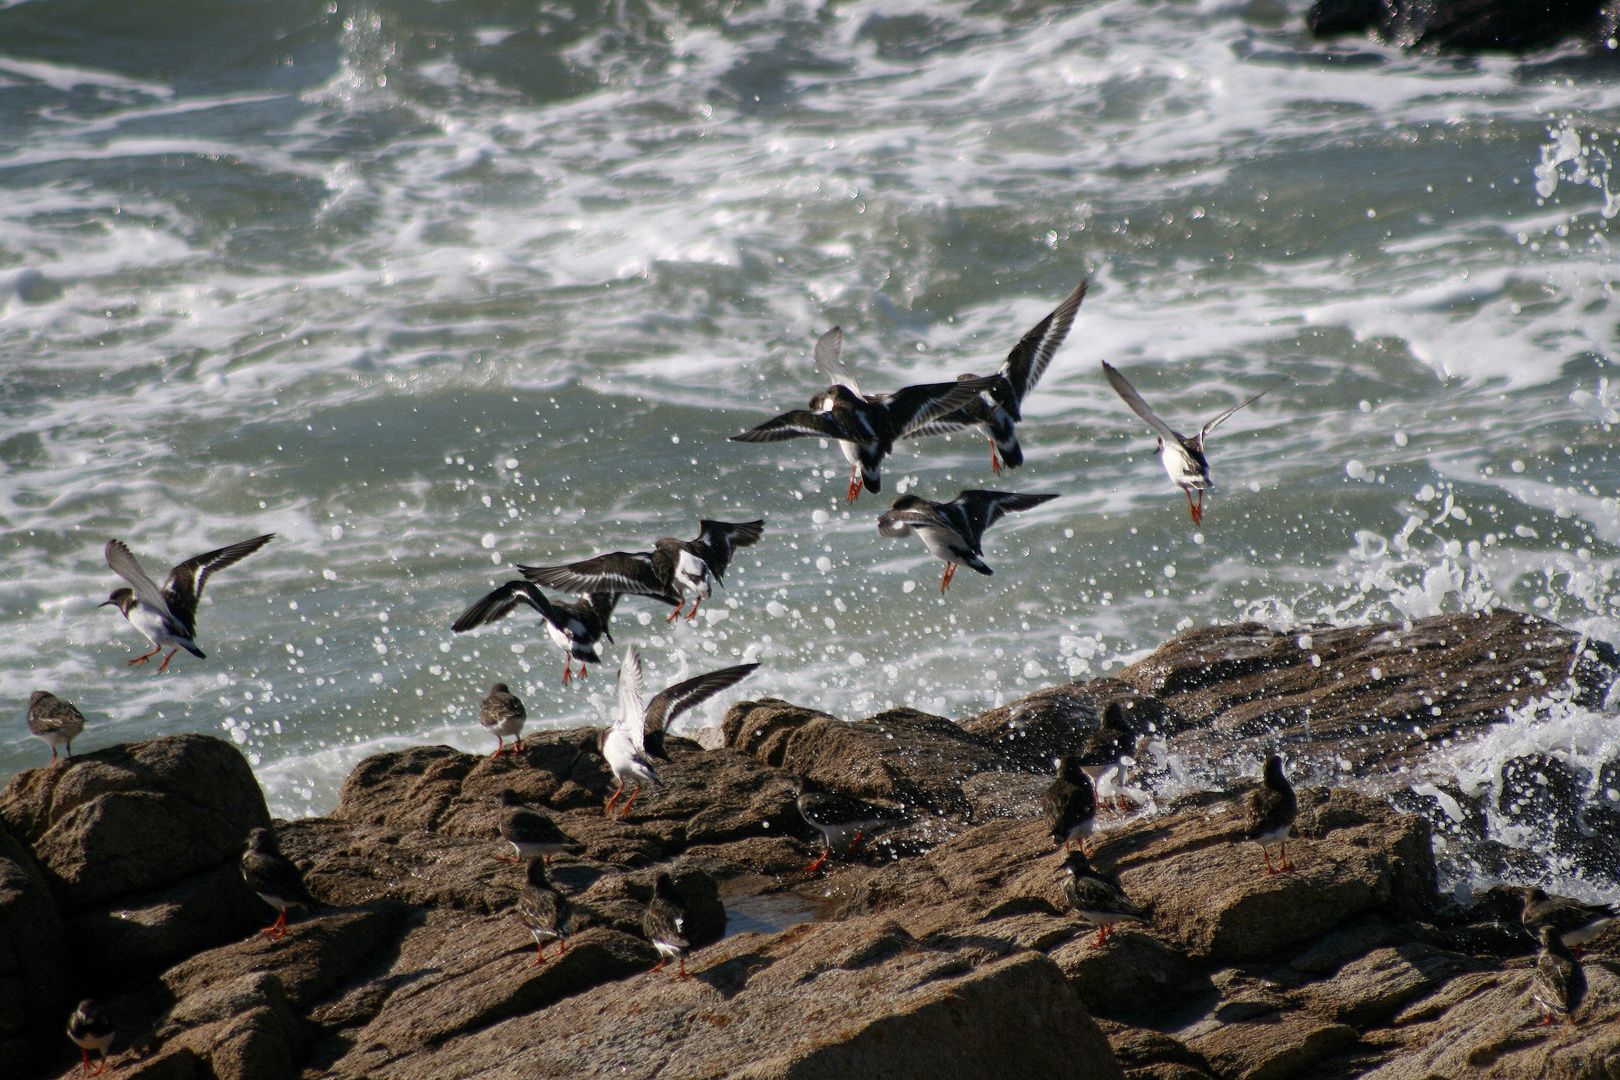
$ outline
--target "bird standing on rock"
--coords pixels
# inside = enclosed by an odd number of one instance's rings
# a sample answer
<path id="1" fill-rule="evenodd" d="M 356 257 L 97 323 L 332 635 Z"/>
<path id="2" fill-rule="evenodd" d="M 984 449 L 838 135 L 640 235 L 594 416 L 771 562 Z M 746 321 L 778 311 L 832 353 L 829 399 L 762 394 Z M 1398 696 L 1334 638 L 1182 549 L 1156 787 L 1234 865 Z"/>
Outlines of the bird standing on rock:
<path id="1" fill-rule="evenodd" d="M 107 1059 L 107 1052 L 116 1034 L 114 1024 L 93 999 L 83 999 L 69 1019 L 66 1031 L 70 1039 L 82 1049 L 81 1070 L 91 1075 L 99 1075 L 104 1071 Z M 89 1055 L 91 1050 L 100 1050 L 100 1058 L 93 1073 L 89 1068 Z"/>
<path id="2" fill-rule="evenodd" d="M 1148 423 L 1158 437 L 1158 451 L 1167 474 L 1174 484 L 1182 488 L 1188 499 L 1191 516 L 1195 525 L 1201 523 L 1203 493 L 1215 486 L 1210 478 L 1208 461 L 1204 453 L 1207 436 L 1234 413 L 1287 382 L 1285 378 L 1214 417 L 1204 425 L 1196 436 L 1189 438 L 1179 434 L 1154 412 L 1127 379 L 1116 369 L 1104 361 L 1102 365 L 1105 377 L 1131 410 Z M 1198 491 L 1197 504 L 1193 500 L 1193 491 Z"/>
<path id="3" fill-rule="evenodd" d="M 279 940 L 286 932 L 287 910 L 292 907 L 302 907 L 313 913 L 322 910 L 322 905 L 309 892 L 296 865 L 280 853 L 274 833 L 268 828 L 256 828 L 250 831 L 247 848 L 241 860 L 243 876 L 249 887 L 266 902 L 278 910 L 278 917 L 271 926 L 261 931 L 272 940 Z"/>
<path id="4" fill-rule="evenodd" d="M 71 760 L 71 741 L 81 733 L 85 724 L 84 716 L 72 704 L 45 691 L 33 691 L 26 714 L 27 725 L 31 733 L 44 741 L 51 747 L 53 765 L 58 756 L 57 747 L 63 745 L 67 748 L 67 758 Z"/>
<path id="5" fill-rule="evenodd" d="M 1066 754 L 1055 761 L 1057 776 L 1044 794 L 1042 800 L 1043 819 L 1055 843 L 1068 850 L 1074 842 L 1080 841 L 1084 851 L 1085 843 L 1094 832 L 1096 821 L 1096 792 L 1090 777 L 1084 772 L 1077 757 Z"/>
<path id="6" fill-rule="evenodd" d="M 1545 1012 L 1541 1025 L 1549 1025 L 1562 1016 L 1573 1026 L 1575 1022 L 1574 1016 L 1581 1004 L 1587 989 L 1587 983 L 1582 966 L 1571 954 L 1560 938 L 1555 928 L 1549 925 L 1542 925 L 1539 932 L 1540 946 L 1531 983 L 1532 997 Z"/>
<path id="7" fill-rule="evenodd" d="M 480 705 L 479 719 L 482 726 L 497 737 L 497 750 L 490 755 L 491 759 L 513 753 L 522 753 L 525 749 L 522 742 L 521 733 L 526 720 L 526 710 L 522 702 L 513 694 L 505 683 L 497 683 Z M 514 746 L 508 750 L 503 744 L 503 736 L 514 737 Z"/>
<path id="8" fill-rule="evenodd" d="M 796 805 L 802 817 L 822 834 L 826 846 L 821 856 L 804 868 L 804 872 L 815 873 L 836 849 L 846 856 L 853 854 L 865 834 L 905 820 L 904 810 L 875 804 L 841 792 L 824 792 L 808 790 L 808 781 L 801 779 L 795 787 Z"/>
<path id="9" fill-rule="evenodd" d="M 551 939 L 559 942 L 559 956 L 567 951 L 566 935 L 572 915 L 571 905 L 566 897 L 554 887 L 547 877 L 544 864 L 536 858 L 528 863 L 526 883 L 520 891 L 515 915 L 533 936 L 537 946 L 537 955 L 530 966 L 537 966 L 544 961 L 544 944 Z"/>
<path id="10" fill-rule="evenodd" d="M 1057 493 L 1025 494 L 980 490 L 963 490 L 953 500 L 943 503 L 908 494 L 896 499 L 891 509 L 878 518 L 878 532 L 885 537 L 902 538 L 916 532 L 930 552 L 946 562 L 941 588 L 942 594 L 947 589 L 959 564 L 966 565 L 985 576 L 994 572 L 982 559 L 982 534 L 1007 512 L 1027 510 L 1058 497 Z"/>
<path id="11" fill-rule="evenodd" d="M 497 798 L 501 808 L 498 820 L 498 831 L 502 839 L 509 843 L 514 851 L 514 856 L 495 856 L 499 861 L 518 862 L 527 859 L 542 858 L 547 866 L 553 855 L 566 851 L 575 844 L 548 816 L 526 806 L 516 792 L 509 788 L 503 790 Z"/>
<path id="12" fill-rule="evenodd" d="M 836 440 L 853 469 L 847 499 L 854 502 L 863 487 L 874 493 L 881 491 L 881 462 L 899 438 L 921 435 L 926 424 L 975 401 L 981 393 L 992 392 L 1007 381 L 1000 376 L 964 378 L 952 383 L 923 384 L 906 387 L 892 394 L 865 395 L 841 360 L 842 330 L 835 326 L 820 338 L 815 347 L 815 359 L 835 384 L 811 399 L 807 410 L 792 410 L 731 438 L 734 442 L 776 442 L 803 436 Z"/>
<path id="13" fill-rule="evenodd" d="M 674 886 L 670 874 L 660 872 L 655 879 L 654 894 L 644 912 L 642 923 L 644 934 L 661 956 L 660 962 L 650 972 L 656 972 L 666 965 L 669 958 L 678 956 L 680 965 L 677 978 L 684 979 L 691 977 L 684 971 L 684 958 L 691 944 L 684 933 L 687 912 L 683 899 Z"/>
<path id="14" fill-rule="evenodd" d="M 478 600 L 459 616 L 452 626 L 453 633 L 461 633 L 498 621 L 520 603 L 527 604 L 545 619 L 548 636 L 565 652 L 564 686 L 574 678 L 571 668 L 572 660 L 582 663 L 577 678 L 583 678 L 586 673 L 586 663 L 601 663 L 600 640 L 614 641 L 607 627 L 620 595 L 616 592 L 590 592 L 571 602 L 550 600 L 533 582 L 526 580 L 511 580 Z"/>
<path id="15" fill-rule="evenodd" d="M 1263 773 L 1263 787 L 1251 795 L 1249 826 L 1244 837 L 1261 845 L 1268 873 L 1291 872 L 1296 869 L 1287 859 L 1286 842 L 1297 816 L 1298 806 L 1296 793 L 1283 773 L 1281 757 L 1272 754 L 1266 760 Z M 1270 862 L 1267 847 L 1271 844 L 1281 845 L 1281 865 L 1274 868 Z"/>
<path id="16" fill-rule="evenodd" d="M 130 624 L 140 631 L 154 645 L 151 651 L 128 661 L 130 666 L 140 666 L 167 646 L 171 649 L 158 668 L 160 675 L 181 647 L 199 658 L 207 658 L 194 642 L 196 610 L 209 575 L 251 554 L 274 538 L 275 534 L 266 534 L 195 556 L 172 568 L 161 589 L 144 572 L 127 546 L 118 539 L 110 540 L 103 551 L 109 566 L 133 587 L 114 590 L 100 606 L 116 606 Z"/>
<path id="17" fill-rule="evenodd" d="M 1575 958 L 1579 958 L 1583 946 L 1603 933 L 1620 915 L 1614 906 L 1606 904 L 1589 904 L 1567 897 L 1551 897 L 1538 887 L 1523 888 L 1524 899 L 1520 921 L 1534 935 L 1539 936 L 1541 928 L 1549 926 L 1558 932 L 1562 944 L 1573 949 Z"/>
<path id="18" fill-rule="evenodd" d="M 1084 920 L 1100 928 L 1092 948 L 1102 945 L 1111 932 L 1114 924 L 1123 921 L 1142 922 L 1146 913 L 1127 897 L 1119 883 L 1093 870 L 1083 852 L 1071 852 L 1061 867 L 1065 878 L 1064 892 L 1069 906 Z"/>

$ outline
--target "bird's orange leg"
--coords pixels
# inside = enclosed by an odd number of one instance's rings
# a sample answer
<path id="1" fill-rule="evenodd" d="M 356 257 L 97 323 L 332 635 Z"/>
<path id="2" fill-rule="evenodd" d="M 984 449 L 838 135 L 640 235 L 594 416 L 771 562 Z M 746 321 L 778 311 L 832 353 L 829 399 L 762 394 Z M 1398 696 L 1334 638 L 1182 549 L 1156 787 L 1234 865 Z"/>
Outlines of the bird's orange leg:
<path id="1" fill-rule="evenodd" d="M 1282 860 L 1281 871 L 1286 872 L 1293 872 L 1298 869 L 1289 861 L 1286 850 L 1286 842 L 1281 845 Z"/>
<path id="2" fill-rule="evenodd" d="M 654 973 L 662 969 L 667 963 L 667 956 L 662 958 L 656 966 L 649 970 L 649 974 Z"/>
<path id="3" fill-rule="evenodd" d="M 620 817 L 623 818 L 628 815 L 631 805 L 639 794 L 642 785 L 638 784 L 636 788 L 621 809 Z"/>
<path id="4" fill-rule="evenodd" d="M 942 594 L 946 591 L 954 576 L 957 564 L 948 562 L 942 580 L 941 590 Z"/>
<path id="5" fill-rule="evenodd" d="M 565 654 L 565 664 L 563 684 L 566 687 L 572 679 L 571 656 Z"/>
<path id="6" fill-rule="evenodd" d="M 678 603 L 670 615 L 666 619 L 666 623 L 674 622 L 680 615 L 682 610 L 682 603 Z"/>
<path id="7" fill-rule="evenodd" d="M 179 650 L 177 648 L 171 650 L 169 654 L 164 658 L 159 668 L 157 673 L 161 674 L 165 672 L 168 664 Z"/>
<path id="8" fill-rule="evenodd" d="M 161 651 L 161 646 L 154 646 L 152 650 L 128 661 L 128 665 L 133 667 L 142 665 L 149 659 Z"/>
<path id="9" fill-rule="evenodd" d="M 684 955 L 680 957 L 679 965 L 680 964 L 677 978 L 682 980 L 689 979 L 691 976 L 686 973 L 684 969 Z"/>
<path id="10" fill-rule="evenodd" d="M 854 502 L 857 498 L 861 490 L 863 481 L 859 464 L 852 465 L 852 477 L 847 497 L 849 502 Z"/>
<path id="11" fill-rule="evenodd" d="M 286 932 L 287 909 L 283 908 L 279 912 L 277 919 L 271 926 L 259 932 L 268 936 L 273 940 L 279 940 Z"/>
<path id="12" fill-rule="evenodd" d="M 1001 464 L 998 458 L 995 442 L 991 440 L 991 462 L 993 471 L 998 475 L 1001 473 Z"/>
<path id="13" fill-rule="evenodd" d="M 700 597 L 694 601 L 692 606 L 686 617 L 689 621 L 695 618 L 696 611 L 697 611 L 702 598 Z"/>
<path id="14" fill-rule="evenodd" d="M 822 855 L 811 864 L 805 867 L 802 872 L 811 873 L 816 872 L 822 865 L 831 853 L 830 842 L 828 846 Z"/>
<path id="15" fill-rule="evenodd" d="M 622 779 L 617 788 L 604 807 L 604 817 L 608 816 L 622 791 L 624 786 Z"/>
<path id="16" fill-rule="evenodd" d="M 530 967 L 537 966 L 543 962 L 545 958 L 543 953 L 544 941 L 537 941 L 538 951 L 537 957 L 531 962 Z"/>

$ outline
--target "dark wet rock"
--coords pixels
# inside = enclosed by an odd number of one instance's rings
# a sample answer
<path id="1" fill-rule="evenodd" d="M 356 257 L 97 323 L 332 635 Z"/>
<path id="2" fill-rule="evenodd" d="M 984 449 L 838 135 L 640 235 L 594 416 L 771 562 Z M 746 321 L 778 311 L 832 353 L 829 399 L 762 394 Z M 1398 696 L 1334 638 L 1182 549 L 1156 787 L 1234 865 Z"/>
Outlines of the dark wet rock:
<path id="1" fill-rule="evenodd" d="M 1148 930 L 1129 928 L 1115 931 L 1100 947 L 1095 943 L 1096 931 L 1085 926 L 1078 935 L 1050 953 L 1053 959 L 1065 973 L 1071 985 L 1094 1015 L 1123 1019 L 1157 1020 L 1184 1007 L 1182 1003 L 1209 991 L 1208 979 L 1182 954 L 1167 945 Z M 1184 1063 L 1203 1068 L 1199 1060 L 1188 1058 Z"/>
<path id="2" fill-rule="evenodd" d="M 1604 49 L 1615 28 L 1615 7 L 1604 0 L 1347 0 L 1316 0 L 1306 17 L 1307 26 L 1318 39 L 1360 33 L 1410 49 L 1460 53 L 1502 52 L 1523 53 L 1547 49 L 1569 40 Z"/>
<path id="3" fill-rule="evenodd" d="M 1052 781 L 1052 776 L 1001 772 L 983 772 L 970 777 L 962 783 L 962 793 L 968 804 L 968 814 L 972 820 L 982 823 L 998 818 L 1028 818 L 1040 815 L 1042 797 Z"/>
<path id="4" fill-rule="evenodd" d="M 1129 754 L 1141 736 L 1171 734 L 1185 726 L 1183 718 L 1158 698 L 1144 693 L 1118 679 L 1102 678 L 1045 689 L 961 722 L 964 729 L 983 738 L 1019 767 L 1034 772 L 1051 772 L 1055 757 L 1074 754 L 1083 765 L 1113 764 L 1123 754 Z"/>
<path id="5" fill-rule="evenodd" d="M 51 1030 L 70 1012 L 75 1001 L 66 958 L 68 940 L 55 898 L 30 853 L 0 826 L 0 1076 L 30 1076 L 43 1060 L 44 1050 L 36 1036 L 42 1030 Z"/>
<path id="6" fill-rule="evenodd" d="M 0 795 L 0 822 L 33 853 L 66 914 L 84 910 L 121 895 L 160 888 L 215 868 L 239 856 L 249 830 L 271 824 L 263 796 L 246 760 L 233 745 L 207 735 L 179 735 L 108 747 L 50 767 L 20 772 Z"/>
<path id="7" fill-rule="evenodd" d="M 1170 1035 L 1150 1028 L 1133 1027 L 1120 1022 L 1098 1019 L 1099 1026 L 1105 1033 L 1119 1063 L 1126 1072 L 1127 1080 L 1138 1080 L 1145 1077 L 1175 1077 L 1186 1078 L 1210 1076 L 1210 1066 L 1201 1056 Z M 1153 1070 L 1153 1066 L 1169 1066 L 1173 1068 Z"/>

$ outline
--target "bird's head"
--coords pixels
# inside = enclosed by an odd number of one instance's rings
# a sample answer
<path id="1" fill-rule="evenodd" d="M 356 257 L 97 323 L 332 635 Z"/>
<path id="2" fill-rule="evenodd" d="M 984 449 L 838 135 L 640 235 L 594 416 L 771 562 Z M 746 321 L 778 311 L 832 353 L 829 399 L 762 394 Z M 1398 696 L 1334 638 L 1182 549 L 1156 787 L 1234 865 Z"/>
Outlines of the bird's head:
<path id="1" fill-rule="evenodd" d="M 117 606 L 121 613 L 127 615 L 135 601 L 133 590 L 128 588 L 120 588 L 111 592 L 107 600 L 97 606 Z"/>

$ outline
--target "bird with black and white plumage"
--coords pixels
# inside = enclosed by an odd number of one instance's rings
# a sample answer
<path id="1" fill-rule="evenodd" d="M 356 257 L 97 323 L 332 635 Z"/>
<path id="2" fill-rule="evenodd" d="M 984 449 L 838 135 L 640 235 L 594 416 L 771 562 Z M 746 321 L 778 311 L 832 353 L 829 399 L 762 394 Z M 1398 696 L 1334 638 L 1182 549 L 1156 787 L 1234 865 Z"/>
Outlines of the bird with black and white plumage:
<path id="1" fill-rule="evenodd" d="M 481 726 L 497 738 L 497 750 L 490 755 L 491 759 L 510 754 L 524 752 L 521 734 L 526 721 L 526 709 L 522 702 L 505 683 L 495 683 L 489 695 L 480 703 L 479 718 Z M 504 748 L 504 738 L 508 736 L 514 739 L 513 748 Z"/>
<path id="2" fill-rule="evenodd" d="M 1546 1012 L 1540 1025 L 1550 1025 L 1559 1017 L 1565 1018 L 1572 1026 L 1587 989 L 1587 981 L 1581 964 L 1564 944 L 1555 928 L 1549 925 L 1541 925 L 1538 935 L 1540 946 L 1531 982 L 1532 998 Z"/>
<path id="3" fill-rule="evenodd" d="M 568 898 L 553 885 L 547 876 L 544 863 L 537 858 L 528 862 L 525 884 L 520 890 L 514 913 L 517 918 L 533 936 L 537 946 L 537 955 L 530 966 L 537 966 L 544 961 L 544 945 L 553 939 L 559 943 L 559 956 L 567 952 L 566 936 L 572 919 L 572 908 Z"/>
<path id="4" fill-rule="evenodd" d="M 92 999 L 83 999 L 69 1018 L 66 1030 L 68 1037 L 82 1050 L 81 1069 L 89 1075 L 100 1075 L 106 1067 L 108 1050 L 116 1035 L 114 1023 L 102 1008 Z M 89 1067 L 91 1050 L 100 1051 L 100 1057 L 96 1067 L 92 1072 Z"/>
<path id="5" fill-rule="evenodd" d="M 207 658 L 194 641 L 196 611 L 206 582 L 212 574 L 255 552 L 276 536 L 266 534 L 192 557 L 171 569 L 161 588 L 144 572 L 128 547 L 118 539 L 110 540 L 103 551 L 109 566 L 132 586 L 114 590 L 100 606 L 116 606 L 130 624 L 140 631 L 154 646 L 151 651 L 128 661 L 130 666 L 140 666 L 166 647 L 170 649 L 157 670 L 161 675 L 180 647 L 200 658 Z"/>
<path id="6" fill-rule="evenodd" d="M 621 809 L 620 817 L 625 817 L 644 784 L 661 784 L 653 758 L 668 760 L 664 747 L 665 728 L 674 718 L 751 674 L 760 665 L 756 663 L 737 665 L 696 676 L 666 688 L 643 705 L 643 675 L 639 653 L 633 645 L 627 649 L 620 669 L 618 706 L 612 726 L 598 736 L 597 749 L 607 763 L 619 785 L 604 807 L 604 816 L 609 814 L 629 781 L 637 785 Z"/>
<path id="7" fill-rule="evenodd" d="M 804 436 L 836 440 L 853 469 L 847 499 L 853 503 L 863 486 L 874 494 L 881 491 L 881 463 L 899 439 L 919 435 L 928 423 L 971 404 L 982 393 L 992 392 L 1007 381 L 1000 376 L 966 377 L 955 382 L 912 385 L 890 394 L 865 395 L 841 358 L 842 330 L 835 326 L 820 337 L 815 347 L 815 361 L 832 378 L 834 385 L 810 399 L 808 409 L 787 412 L 733 437 L 731 441 L 758 443 L 783 441 Z"/>
<path id="8" fill-rule="evenodd" d="M 1021 409 L 1022 403 L 1044 373 L 1057 349 L 1064 341 L 1087 290 L 1087 282 L 1082 281 L 1057 307 L 1027 332 L 1012 349 L 993 379 L 994 385 L 965 406 L 926 425 L 915 433 L 917 437 L 955 432 L 974 425 L 982 425 L 991 440 L 991 462 L 993 470 L 999 475 L 1003 466 L 1011 468 L 1022 466 L 1024 455 L 1016 433 L 1016 424 L 1022 420 Z M 970 374 L 958 377 L 963 380 L 977 378 Z"/>
<path id="9" fill-rule="evenodd" d="M 497 827 L 500 837 L 513 847 L 514 856 L 495 856 L 499 861 L 514 862 L 540 858 L 547 866 L 554 855 L 563 853 L 577 846 L 575 841 L 564 833 L 549 816 L 526 805 L 514 790 L 508 788 L 501 791 L 496 799 L 501 808 L 498 817 Z"/>
<path id="10" fill-rule="evenodd" d="M 577 678 L 585 677 L 587 663 L 601 663 L 600 641 L 614 642 L 608 628 L 612 613 L 621 595 L 617 592 L 586 592 L 574 601 L 552 600 L 530 580 L 511 580 L 480 599 L 463 612 L 452 625 L 453 632 L 462 633 L 498 621 L 520 604 L 531 607 L 544 618 L 547 635 L 565 654 L 564 686 L 576 677 L 571 668 L 572 661 L 578 660 L 581 665 Z"/>
<path id="11" fill-rule="evenodd" d="M 279 913 L 273 925 L 261 931 L 272 940 L 279 940 L 286 932 L 287 910 L 293 907 L 302 907 L 312 913 L 318 913 L 324 906 L 311 895 L 304 882 L 302 873 L 295 864 L 280 852 L 274 833 L 270 829 L 260 827 L 250 831 L 246 850 L 241 859 L 242 872 L 247 885 Z"/>
<path id="12" fill-rule="evenodd" d="M 1261 844 L 1268 873 L 1291 872 L 1296 869 L 1287 858 L 1286 843 L 1297 816 L 1298 804 L 1295 791 L 1283 772 L 1281 757 L 1271 754 L 1265 761 L 1261 788 L 1251 794 L 1248 825 L 1244 838 Z M 1268 846 L 1274 844 L 1281 846 L 1281 864 L 1274 868 L 1270 862 Z"/>
<path id="13" fill-rule="evenodd" d="M 994 572 L 982 559 L 982 534 L 1008 512 L 1028 510 L 1059 496 L 1055 493 L 1026 494 L 981 490 L 963 490 L 952 500 L 942 503 L 909 494 L 897 498 L 891 509 L 880 516 L 877 525 L 880 536 L 902 538 L 916 532 L 931 553 L 946 562 L 941 588 L 942 594 L 948 587 L 958 565 L 965 565 L 985 576 Z"/>
<path id="14" fill-rule="evenodd" d="M 1222 412 L 1204 424 L 1196 436 L 1189 438 L 1178 433 L 1153 411 L 1124 375 L 1104 360 L 1102 367 L 1107 380 L 1132 411 L 1149 424 L 1158 438 L 1158 452 L 1167 475 L 1186 494 L 1192 519 L 1195 525 L 1201 523 L 1204 491 L 1214 488 L 1205 451 L 1207 437 L 1223 422 L 1233 414 L 1289 381 L 1286 377 L 1267 388 Z M 1193 501 L 1193 491 L 1198 491 L 1197 503 Z"/>
<path id="15" fill-rule="evenodd" d="M 693 619 L 700 603 L 712 595 L 712 582 L 723 584 L 723 576 L 737 548 L 754 545 L 764 531 L 764 520 L 737 523 L 701 519 L 699 536 L 689 542 L 666 536 L 655 541 L 651 552 L 612 552 L 570 564 L 543 567 L 518 566 L 530 581 L 573 592 L 596 592 L 604 590 L 651 597 L 675 608 L 665 622 L 673 622 L 681 613 L 688 592 L 696 597 L 686 618 Z"/>
<path id="16" fill-rule="evenodd" d="M 30 732 L 47 743 L 51 747 L 53 765 L 58 757 L 58 746 L 65 746 L 67 759 L 72 760 L 71 743 L 82 731 L 85 725 L 85 719 L 77 708 L 70 703 L 46 691 L 41 690 L 32 692 L 26 714 L 26 721 Z"/>
<path id="17" fill-rule="evenodd" d="M 815 873 L 835 850 L 845 856 L 852 855 L 864 836 L 907 820 L 907 814 L 901 809 L 869 802 L 842 792 L 817 790 L 808 778 L 800 778 L 794 785 L 796 807 L 803 818 L 823 835 L 825 848 L 821 856 L 804 868 L 804 872 Z"/>
<path id="18" fill-rule="evenodd" d="M 679 971 L 676 977 L 682 979 L 690 978 L 684 970 L 684 958 L 691 945 L 685 934 L 687 912 L 684 900 L 667 872 L 659 872 L 655 880 L 654 893 L 643 914 L 642 925 L 644 934 L 660 955 L 660 962 L 650 970 L 655 973 L 666 965 L 669 958 L 679 958 Z"/>
<path id="19" fill-rule="evenodd" d="M 1043 820 L 1055 843 L 1066 851 L 1078 841 L 1085 850 L 1085 843 L 1093 834 L 1096 824 L 1097 801 L 1095 787 L 1076 756 L 1066 755 L 1055 760 L 1056 776 L 1043 795 L 1042 802 Z"/>
<path id="20" fill-rule="evenodd" d="M 1539 887 L 1526 887 L 1521 890 L 1523 895 L 1521 922 L 1533 936 L 1538 936 L 1542 927 L 1550 926 L 1558 933 L 1563 944 L 1573 949 L 1577 959 L 1585 944 L 1601 935 L 1620 917 L 1620 912 L 1612 904 L 1591 904 L 1563 896 L 1550 896 Z"/>
<path id="21" fill-rule="evenodd" d="M 1069 907 L 1088 923 L 1099 927 L 1099 933 L 1093 944 L 1094 948 L 1103 944 L 1117 922 L 1143 922 L 1146 913 L 1127 896 L 1118 882 L 1096 871 L 1082 852 L 1070 852 L 1061 867 L 1061 873 L 1065 876 L 1064 893 Z"/>

